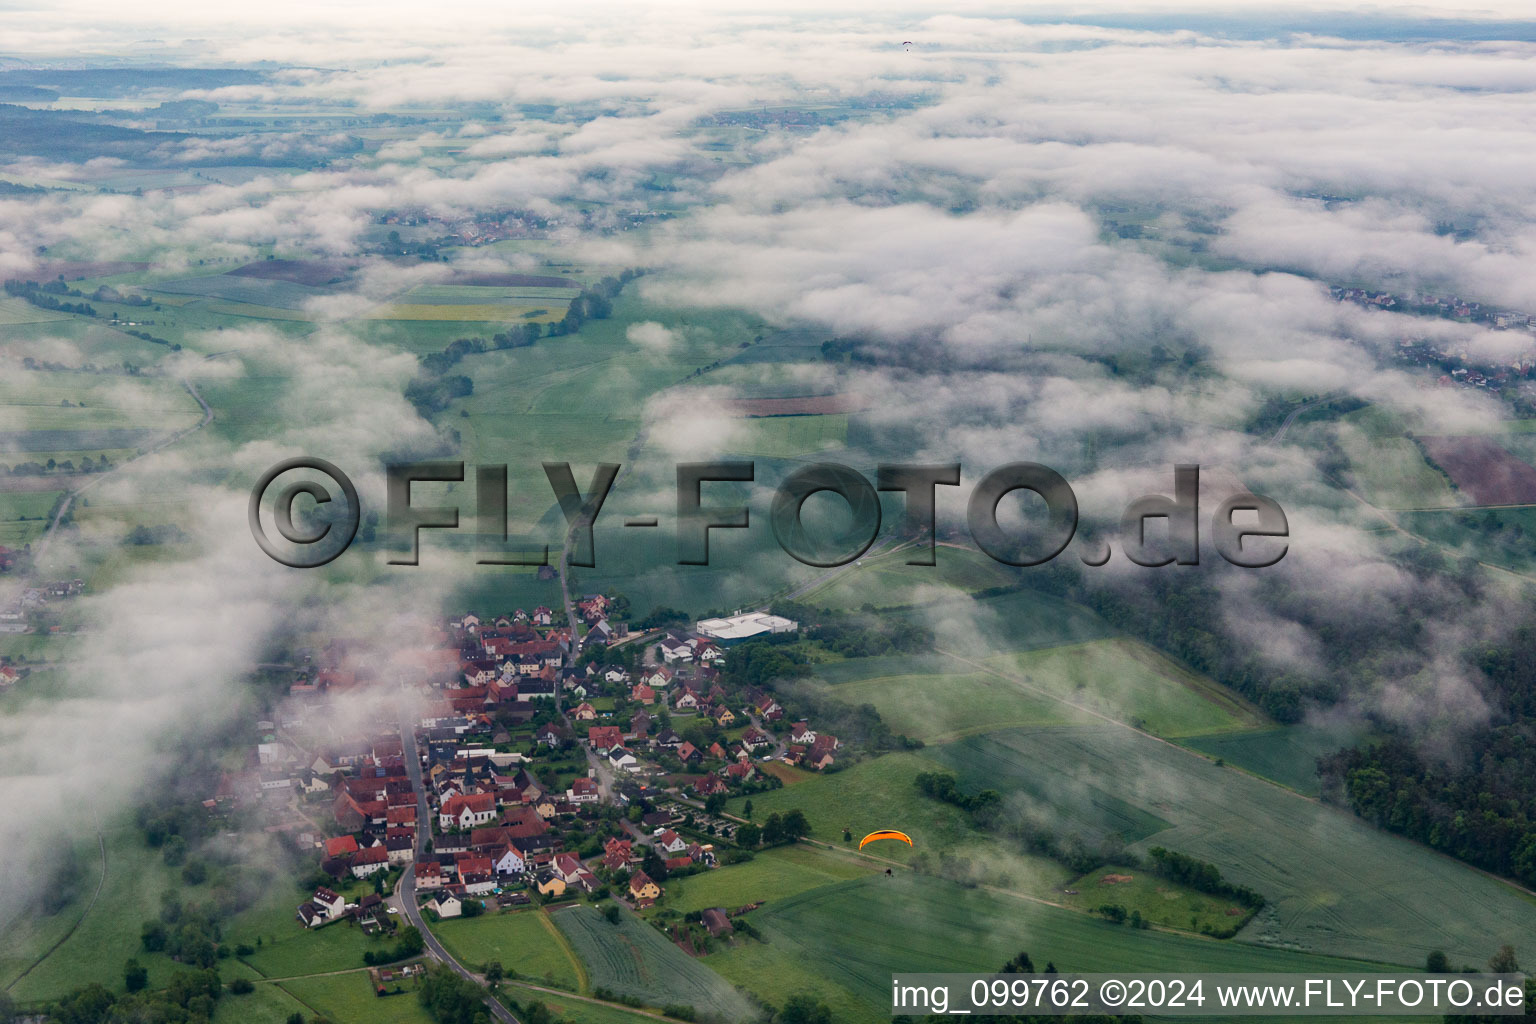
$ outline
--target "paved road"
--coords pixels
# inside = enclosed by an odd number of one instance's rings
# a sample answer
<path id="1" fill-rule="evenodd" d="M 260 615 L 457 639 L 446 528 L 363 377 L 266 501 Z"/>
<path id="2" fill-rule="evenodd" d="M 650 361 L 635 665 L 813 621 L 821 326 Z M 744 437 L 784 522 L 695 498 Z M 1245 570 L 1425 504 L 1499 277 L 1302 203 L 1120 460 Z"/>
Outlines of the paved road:
<path id="1" fill-rule="evenodd" d="M 214 417 L 212 409 L 188 379 L 181 379 L 181 383 L 202 409 L 203 417 L 197 424 L 168 435 L 156 442 L 140 454 L 115 465 L 105 472 L 96 474 L 85 483 L 69 492 L 60 504 L 44 534 L 34 547 L 32 554 L 32 565 L 34 575 L 38 571 L 64 516 L 78 497 L 124 467 L 157 453 L 212 422 Z"/>
<path id="2" fill-rule="evenodd" d="M 1269 444 L 1278 444 L 1300 414 L 1310 409 L 1331 401 L 1336 396 L 1328 395 L 1303 404 L 1292 410 L 1283 422 L 1271 440 Z"/>
<path id="3" fill-rule="evenodd" d="M 419 753 L 415 736 L 415 723 L 411 719 L 412 702 L 403 699 L 400 703 L 400 724 L 403 750 L 407 771 L 417 798 L 418 819 L 416 837 L 416 856 L 421 857 L 432 833 Z M 428 952 L 467 980 L 477 985 L 484 985 L 484 980 L 451 956 L 427 927 L 417 904 L 413 864 L 404 872 L 396 889 L 394 901 L 409 923 L 420 931 Z M 504 1024 L 519 1024 L 517 1018 L 498 1001 L 488 996 L 486 1004 L 493 1017 Z"/>

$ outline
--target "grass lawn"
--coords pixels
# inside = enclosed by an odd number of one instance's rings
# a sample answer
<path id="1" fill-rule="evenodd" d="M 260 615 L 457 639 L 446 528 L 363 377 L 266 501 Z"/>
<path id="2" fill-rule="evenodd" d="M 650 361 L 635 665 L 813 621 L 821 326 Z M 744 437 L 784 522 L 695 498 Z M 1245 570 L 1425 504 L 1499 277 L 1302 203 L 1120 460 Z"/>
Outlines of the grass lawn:
<path id="1" fill-rule="evenodd" d="M 272 902 L 238 917 L 226 930 L 226 940 L 235 944 L 243 943 L 255 946 L 259 936 L 263 943 L 243 960 L 265 977 L 282 978 L 362 967 L 365 951 L 386 949 L 393 941 L 380 937 L 370 938 L 354 925 L 339 923 L 316 929 L 305 929 L 294 919 L 295 909 L 305 896 L 287 885 L 278 885 Z"/>
<path id="2" fill-rule="evenodd" d="M 432 1020 L 417 998 L 413 982 L 406 982 L 404 993 L 382 997 L 376 995 L 366 971 L 345 974 L 302 978 L 280 983 L 289 995 L 310 1009 L 306 1016 L 324 1016 L 338 1022 L 366 1022 L 370 1024 L 432 1024 Z"/>
<path id="3" fill-rule="evenodd" d="M 107 874 L 100 895 L 85 913 L 101 874 L 101 859 L 93 834 L 87 830 L 78 850 L 84 870 L 76 898 L 56 916 L 17 922 L 0 943 L 0 977 L 19 1002 L 55 997 L 87 983 L 99 982 L 115 992 L 123 992 L 122 965 L 127 958 L 136 956 L 149 971 L 149 986 L 161 988 L 180 967 L 165 956 L 144 953 L 141 941 L 141 924 L 158 916 L 163 891 L 183 892 L 183 900 L 192 901 L 207 893 L 182 885 L 178 870 L 165 867 L 160 851 L 146 847 L 137 829 L 120 826 L 107 830 Z M 18 981 L 16 976 L 67 932 L 71 922 L 78 922 L 70 936 Z"/>
<path id="4" fill-rule="evenodd" d="M 763 851 L 751 861 L 668 881 L 663 903 L 657 906 L 683 913 L 714 907 L 730 910 L 754 902 L 765 901 L 770 903 L 811 888 L 868 874 L 876 869 L 873 864 L 836 855 L 814 847 L 798 845 Z"/>
<path id="5" fill-rule="evenodd" d="M 579 987 L 578 971 L 560 936 L 542 910 L 525 910 L 509 913 L 489 912 L 479 917 L 451 919 L 432 925 L 432 931 L 451 953 L 467 965 L 479 967 L 492 960 L 499 960 L 506 969 L 515 970 L 518 976 L 540 983 L 573 990 Z"/>
<path id="6" fill-rule="evenodd" d="M 247 995 L 237 996 L 226 992 L 216 1005 L 213 1024 L 284 1024 L 293 1013 L 302 1013 L 307 1017 L 312 1011 L 279 985 L 264 983 L 255 985 L 254 990 Z"/>

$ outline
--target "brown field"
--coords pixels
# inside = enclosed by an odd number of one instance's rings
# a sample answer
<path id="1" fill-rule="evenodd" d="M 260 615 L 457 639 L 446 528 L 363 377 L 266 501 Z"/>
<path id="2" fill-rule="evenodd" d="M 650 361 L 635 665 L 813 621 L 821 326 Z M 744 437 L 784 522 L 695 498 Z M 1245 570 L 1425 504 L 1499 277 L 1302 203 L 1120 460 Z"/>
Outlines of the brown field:
<path id="1" fill-rule="evenodd" d="M 359 267 L 358 263 L 336 260 L 281 260 L 276 259 L 253 262 L 229 272 L 231 276 L 237 276 L 279 281 L 314 287 L 322 286 L 349 278 Z"/>
<path id="2" fill-rule="evenodd" d="M 1418 438 L 1429 458 L 1447 473 L 1458 488 L 1469 495 L 1476 505 L 1519 505 L 1536 503 L 1536 468 L 1517 458 L 1490 437 L 1472 436 L 1437 437 L 1425 436 Z"/>
<path id="3" fill-rule="evenodd" d="M 451 277 L 440 283 L 452 285 L 482 287 L 561 287 L 575 289 L 580 288 L 580 283 L 568 278 L 508 273 L 464 271 L 455 271 Z"/>
<path id="4" fill-rule="evenodd" d="M 857 412 L 866 407 L 863 397 L 849 393 L 828 395 L 797 397 L 745 399 L 730 400 L 724 403 L 726 408 L 740 415 L 748 417 L 766 417 L 830 414 Z"/>

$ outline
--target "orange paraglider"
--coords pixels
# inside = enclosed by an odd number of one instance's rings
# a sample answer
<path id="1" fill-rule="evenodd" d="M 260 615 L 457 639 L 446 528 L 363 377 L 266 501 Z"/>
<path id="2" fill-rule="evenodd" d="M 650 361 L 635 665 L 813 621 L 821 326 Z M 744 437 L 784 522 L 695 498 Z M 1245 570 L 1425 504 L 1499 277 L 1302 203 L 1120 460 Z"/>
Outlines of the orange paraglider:
<path id="1" fill-rule="evenodd" d="M 887 839 L 894 839 L 904 842 L 911 847 L 913 844 L 912 840 L 903 832 L 892 830 L 881 830 L 866 835 L 859 843 L 859 849 L 872 842 Z"/>

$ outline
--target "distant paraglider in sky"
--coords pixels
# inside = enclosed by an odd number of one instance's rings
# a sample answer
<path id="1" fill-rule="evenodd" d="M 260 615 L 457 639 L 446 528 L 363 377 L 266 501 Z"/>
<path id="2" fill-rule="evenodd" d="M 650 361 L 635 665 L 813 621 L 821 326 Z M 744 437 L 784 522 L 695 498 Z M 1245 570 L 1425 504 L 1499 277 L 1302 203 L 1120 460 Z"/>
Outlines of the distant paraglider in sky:
<path id="1" fill-rule="evenodd" d="M 909 41 L 903 41 L 901 45 L 903 46 L 906 52 L 910 52 L 911 46 L 913 45 L 912 41 L 908 40 Z"/>

